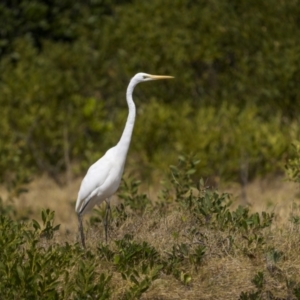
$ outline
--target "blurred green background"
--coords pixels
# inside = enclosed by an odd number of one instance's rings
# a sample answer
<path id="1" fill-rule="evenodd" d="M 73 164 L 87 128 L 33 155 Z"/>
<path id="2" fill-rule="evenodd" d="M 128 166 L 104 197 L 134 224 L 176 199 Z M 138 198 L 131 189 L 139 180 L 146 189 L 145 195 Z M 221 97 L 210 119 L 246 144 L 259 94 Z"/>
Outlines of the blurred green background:
<path id="1" fill-rule="evenodd" d="M 175 76 L 176 80 L 141 84 L 135 89 L 134 98 L 137 108 L 137 118 L 126 169 L 149 181 L 161 174 L 177 159 L 179 154 L 196 155 L 200 160 L 200 176 L 215 178 L 219 181 L 246 181 L 261 175 L 281 172 L 289 153 L 291 143 L 299 138 L 300 72 L 300 0 L 267 1 L 249 0 L 192 0 L 139 1 L 113 0 L 72 0 L 0 1 L 0 175 L 2 181 L 16 180 L 47 172 L 61 186 L 75 176 L 82 173 L 109 148 L 116 144 L 124 127 L 127 116 L 125 91 L 131 77 L 138 72 Z"/>

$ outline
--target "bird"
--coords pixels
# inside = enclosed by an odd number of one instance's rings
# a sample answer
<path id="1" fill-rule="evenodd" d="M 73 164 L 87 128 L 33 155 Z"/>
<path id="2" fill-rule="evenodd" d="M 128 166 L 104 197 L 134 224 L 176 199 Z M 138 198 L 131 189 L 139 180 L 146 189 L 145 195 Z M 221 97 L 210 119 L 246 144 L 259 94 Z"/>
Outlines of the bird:
<path id="1" fill-rule="evenodd" d="M 77 198 L 75 210 L 78 217 L 78 225 L 81 241 L 83 248 L 86 248 L 82 221 L 83 215 L 91 211 L 95 205 L 100 205 L 104 200 L 106 203 L 106 210 L 104 224 L 106 243 L 107 241 L 107 225 L 108 213 L 110 209 L 110 197 L 116 192 L 119 187 L 123 173 L 127 155 L 130 144 L 136 116 L 136 108 L 132 96 L 135 87 L 138 83 L 149 81 L 175 78 L 173 76 L 161 75 L 153 75 L 140 72 L 131 78 L 126 93 L 126 98 L 129 112 L 124 130 L 118 143 L 107 151 L 101 158 L 91 165 L 81 183 Z"/>

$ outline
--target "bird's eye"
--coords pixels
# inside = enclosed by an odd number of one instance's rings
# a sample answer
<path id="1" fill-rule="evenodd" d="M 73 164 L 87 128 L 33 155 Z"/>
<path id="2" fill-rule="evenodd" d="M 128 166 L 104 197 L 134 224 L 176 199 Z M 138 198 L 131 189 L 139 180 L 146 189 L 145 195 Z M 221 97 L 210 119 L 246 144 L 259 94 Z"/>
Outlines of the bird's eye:
<path id="1" fill-rule="evenodd" d="M 147 79 L 148 77 L 145 75 L 143 75 L 143 79 Z"/>

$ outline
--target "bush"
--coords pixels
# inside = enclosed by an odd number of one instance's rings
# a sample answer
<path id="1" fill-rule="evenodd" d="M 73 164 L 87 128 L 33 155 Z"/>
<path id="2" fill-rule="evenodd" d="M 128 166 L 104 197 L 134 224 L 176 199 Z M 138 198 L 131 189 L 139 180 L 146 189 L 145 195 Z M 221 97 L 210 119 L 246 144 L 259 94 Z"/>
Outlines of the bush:
<path id="1" fill-rule="evenodd" d="M 121 226 L 118 220 L 110 225 L 112 232 L 120 231 L 119 237 L 110 240 L 106 245 L 92 237 L 98 230 L 95 222 L 90 224 L 93 234 L 88 237 L 87 249 L 82 249 L 77 242 L 66 242 L 64 236 L 58 236 L 59 226 L 54 223 L 55 214 L 47 209 L 42 211 L 42 222 L 14 220 L 8 211 L 3 211 L 0 217 L 0 288 L 5 299 L 80 299 L 84 298 L 99 299 L 138 299 L 143 296 L 153 298 L 169 291 L 175 288 L 175 293 L 190 291 L 199 296 L 199 290 L 207 294 L 198 283 L 205 284 L 209 287 L 209 295 L 221 296 L 220 291 L 212 288 L 214 284 L 220 287 L 220 281 L 229 275 L 231 279 L 236 278 L 236 272 L 227 272 L 223 264 L 228 260 L 231 266 L 235 260 L 239 262 L 239 276 L 243 276 L 248 267 L 252 273 L 259 265 L 260 270 L 252 281 L 257 290 L 245 290 L 243 285 L 230 290 L 231 295 L 240 295 L 240 299 L 253 299 L 254 295 L 262 296 L 266 294 L 276 297 L 280 294 L 299 296 L 299 281 L 288 275 L 290 261 L 296 269 L 295 255 L 291 250 L 278 249 L 280 244 L 274 240 L 278 230 L 272 231 L 273 215 L 265 212 L 252 214 L 246 206 L 232 209 L 230 199 L 227 194 L 221 194 L 204 186 L 202 181 L 195 177 L 198 160 L 181 156 L 178 164 L 172 168 L 160 201 L 169 204 L 162 215 L 162 203 L 147 202 L 149 209 L 140 215 L 142 207 L 137 205 L 136 200 L 145 198 L 138 191 L 136 181 L 123 182 L 122 198 L 125 204 L 126 216 Z M 214 283 L 211 270 L 222 261 L 222 274 Z M 282 227 L 278 239 L 286 239 L 285 231 Z M 274 290 L 274 280 L 280 288 L 280 292 Z M 118 216 L 116 207 L 112 207 L 113 215 Z M 162 291 L 161 282 L 167 283 Z M 247 259 L 246 267 L 241 265 Z M 283 284 L 287 288 L 282 292 Z M 223 285 L 227 292 L 228 285 Z M 285 265 L 279 265 L 283 260 Z M 268 279 L 268 273 L 272 278 Z"/>
<path id="2" fill-rule="evenodd" d="M 138 108 L 138 117 L 133 140 L 134 159 L 142 166 L 147 176 L 155 169 L 165 169 L 181 153 L 198 153 L 204 176 L 214 175 L 227 179 L 246 177 L 252 178 L 257 175 L 277 171 L 289 146 L 289 139 L 297 136 L 298 128 L 290 132 L 289 128 L 297 128 L 300 65 L 299 50 L 298 1 L 287 1 L 262 3 L 254 0 L 243 4 L 238 1 L 197 1 L 192 4 L 182 0 L 154 1 L 150 3 L 124 0 L 110 1 L 79 1 L 75 5 L 69 1 L 56 2 L 28 1 L 10 4 L 5 0 L 0 7 L 2 30 L 0 34 L 0 50 L 1 160 L 2 179 L 7 170 L 14 170 L 21 165 L 33 172 L 40 171 L 47 172 L 60 184 L 70 180 L 73 174 L 84 170 L 119 139 L 127 114 L 125 91 L 130 77 L 140 71 L 173 75 L 177 78 L 173 81 L 145 84 L 137 87 L 134 97 Z M 67 172 L 67 180 L 61 180 L 61 172 Z"/>
<path id="3" fill-rule="evenodd" d="M 291 181 L 299 183 L 300 181 L 300 144 L 298 141 L 292 144 L 293 148 L 293 157 L 289 159 L 285 167 L 287 178 Z"/>

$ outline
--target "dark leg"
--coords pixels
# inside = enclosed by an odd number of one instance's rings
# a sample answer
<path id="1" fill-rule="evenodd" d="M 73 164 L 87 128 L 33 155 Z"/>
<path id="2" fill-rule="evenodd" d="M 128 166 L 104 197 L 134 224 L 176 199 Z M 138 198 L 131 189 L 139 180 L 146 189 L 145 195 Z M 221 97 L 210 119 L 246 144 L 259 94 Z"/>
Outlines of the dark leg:
<path id="1" fill-rule="evenodd" d="M 79 229 L 82 245 L 84 249 L 85 247 L 86 249 L 85 241 L 84 232 L 83 230 L 82 217 L 79 213 L 78 215 Z"/>
<path id="2" fill-rule="evenodd" d="M 107 243 L 108 237 L 108 216 L 111 212 L 110 203 L 110 198 L 109 198 L 105 200 L 106 204 L 106 209 L 104 222 L 105 236 L 106 243 Z"/>

